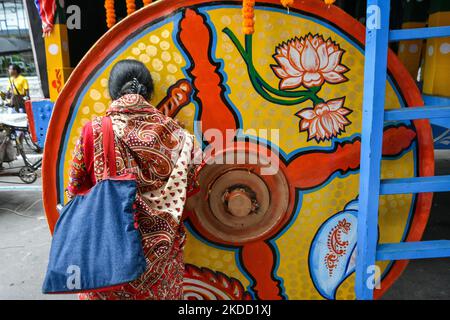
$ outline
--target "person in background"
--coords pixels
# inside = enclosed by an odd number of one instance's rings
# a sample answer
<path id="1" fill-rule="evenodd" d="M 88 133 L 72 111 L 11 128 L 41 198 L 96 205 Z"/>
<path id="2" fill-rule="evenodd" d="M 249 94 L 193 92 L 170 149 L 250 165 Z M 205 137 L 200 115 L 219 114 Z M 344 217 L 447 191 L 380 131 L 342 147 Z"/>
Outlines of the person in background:
<path id="1" fill-rule="evenodd" d="M 10 99 L 10 106 L 17 112 L 24 112 L 25 108 L 25 101 L 30 99 L 29 92 L 29 87 L 28 80 L 21 74 L 22 72 L 21 68 L 16 64 L 11 64 L 9 67 L 9 83 L 8 90 L 6 94 L 7 98 Z"/>

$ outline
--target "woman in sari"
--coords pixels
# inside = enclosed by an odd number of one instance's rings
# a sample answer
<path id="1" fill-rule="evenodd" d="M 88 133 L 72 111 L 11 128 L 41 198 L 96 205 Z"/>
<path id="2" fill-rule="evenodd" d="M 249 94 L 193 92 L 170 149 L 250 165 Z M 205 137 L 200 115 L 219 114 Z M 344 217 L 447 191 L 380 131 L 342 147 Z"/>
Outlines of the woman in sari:
<path id="1" fill-rule="evenodd" d="M 184 269 L 183 250 L 185 234 L 181 218 L 186 199 L 196 191 L 194 156 L 194 137 L 181 127 L 176 121 L 157 110 L 148 102 L 153 92 L 153 83 L 149 70 L 141 63 L 134 60 L 121 60 L 111 70 L 108 86 L 110 95 L 113 100 L 106 114 L 112 120 L 115 142 L 117 174 L 122 175 L 130 172 L 135 174 L 138 187 L 136 202 L 136 225 L 142 236 L 142 243 L 147 265 L 146 271 L 136 280 L 108 291 L 92 292 L 81 294 L 80 299 L 182 299 L 182 285 Z M 66 191 L 69 198 L 86 191 L 103 179 L 103 155 L 101 117 L 97 117 L 84 126 L 74 151 L 74 156 L 69 175 L 69 184 Z M 180 175 L 186 177 L 187 171 L 187 179 L 180 179 Z"/>

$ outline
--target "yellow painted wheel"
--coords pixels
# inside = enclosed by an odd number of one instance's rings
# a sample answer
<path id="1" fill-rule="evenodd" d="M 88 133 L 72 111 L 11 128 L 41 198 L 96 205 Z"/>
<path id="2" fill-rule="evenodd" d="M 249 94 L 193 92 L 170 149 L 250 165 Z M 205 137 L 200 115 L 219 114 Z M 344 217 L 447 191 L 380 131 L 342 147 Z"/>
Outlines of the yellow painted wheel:
<path id="1" fill-rule="evenodd" d="M 73 148 L 82 127 L 94 115 L 104 115 L 109 103 L 107 84 L 109 72 L 116 61 L 123 59 L 138 59 L 148 66 L 155 82 L 156 91 L 152 101 L 157 108 L 175 117 L 194 133 L 204 148 L 212 142 L 207 133 L 213 130 L 224 133 L 227 129 L 240 130 L 226 141 L 234 152 L 248 155 L 264 151 L 276 160 L 279 171 L 274 175 L 261 175 L 257 164 L 245 163 L 233 166 L 207 166 L 201 174 L 202 190 L 197 196 L 198 208 L 184 217 L 187 228 L 185 296 L 190 299 L 353 299 L 359 164 L 364 56 L 364 27 L 341 10 L 317 0 L 295 2 L 289 13 L 275 0 L 259 1 L 255 11 L 256 17 L 255 34 L 245 37 L 242 33 L 241 1 L 214 2 L 199 0 L 163 0 L 145 7 L 114 26 L 90 51 L 75 70 L 58 98 L 50 125 L 44 158 L 44 203 L 51 230 L 57 218 L 56 204 L 65 201 L 63 193 Z M 432 174 L 434 167 L 430 126 L 426 121 L 386 123 L 384 130 L 382 178 L 407 177 Z M 431 203 L 431 194 L 381 196 L 380 201 L 379 242 L 419 240 L 425 227 Z M 406 70 L 390 52 L 386 105 L 389 109 L 421 105 L 420 93 Z M 375 292 L 378 297 L 391 285 L 405 267 L 406 262 L 383 262 L 379 264 L 382 272 L 381 289 Z"/>

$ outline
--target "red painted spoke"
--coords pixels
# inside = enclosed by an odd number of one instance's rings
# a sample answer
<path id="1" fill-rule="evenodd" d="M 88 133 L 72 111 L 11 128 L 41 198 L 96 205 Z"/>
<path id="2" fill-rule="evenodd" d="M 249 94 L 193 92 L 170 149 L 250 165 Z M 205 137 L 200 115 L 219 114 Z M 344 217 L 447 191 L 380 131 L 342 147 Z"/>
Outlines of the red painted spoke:
<path id="1" fill-rule="evenodd" d="M 192 76 L 195 92 L 194 97 L 197 101 L 201 109 L 201 114 L 202 128 L 203 132 L 209 129 L 217 129 L 224 133 L 226 129 L 236 129 L 236 121 L 230 108 L 223 97 L 225 90 L 222 84 L 222 79 L 218 71 L 219 65 L 213 61 L 211 56 L 212 38 L 211 32 L 202 15 L 191 9 L 187 9 L 181 23 L 180 39 L 182 44 L 190 58 L 192 66 L 187 72 Z"/>
<path id="2" fill-rule="evenodd" d="M 360 148 L 361 144 L 359 140 L 355 140 L 351 142 L 338 143 L 335 150 L 310 152 L 302 154 L 288 164 L 287 171 L 288 179 L 291 184 L 300 189 L 309 189 L 317 187 L 324 183 L 336 172 L 340 172 L 344 174 L 350 171 L 354 171 L 359 169 L 360 159 Z M 415 131 L 405 126 L 385 128 L 383 139 L 383 156 L 397 156 L 410 147 L 416 136 Z"/>

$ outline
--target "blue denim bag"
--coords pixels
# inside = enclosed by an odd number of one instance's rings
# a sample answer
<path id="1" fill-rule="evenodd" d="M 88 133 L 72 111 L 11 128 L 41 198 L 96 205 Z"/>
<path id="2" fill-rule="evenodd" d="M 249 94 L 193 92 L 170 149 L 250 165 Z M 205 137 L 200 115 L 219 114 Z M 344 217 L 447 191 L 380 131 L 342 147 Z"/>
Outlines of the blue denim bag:
<path id="1" fill-rule="evenodd" d="M 103 142 L 105 158 L 105 177 L 84 195 L 78 195 L 64 207 L 55 227 L 50 253 L 48 268 L 42 289 L 43 293 L 76 293 L 80 292 L 109 290 L 136 279 L 145 271 L 146 263 L 141 242 L 141 235 L 135 227 L 133 204 L 136 196 L 136 181 L 133 175 L 116 176 L 116 167 L 114 155 L 114 136 L 110 117 L 104 117 L 102 121 Z"/>

